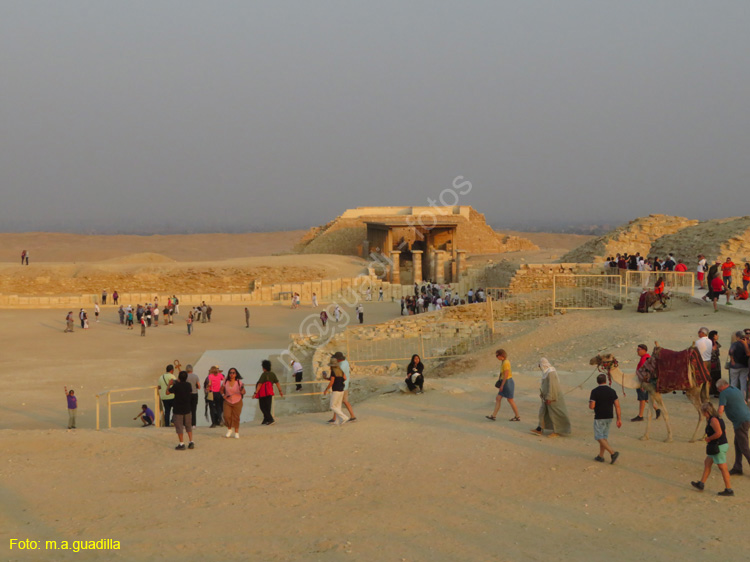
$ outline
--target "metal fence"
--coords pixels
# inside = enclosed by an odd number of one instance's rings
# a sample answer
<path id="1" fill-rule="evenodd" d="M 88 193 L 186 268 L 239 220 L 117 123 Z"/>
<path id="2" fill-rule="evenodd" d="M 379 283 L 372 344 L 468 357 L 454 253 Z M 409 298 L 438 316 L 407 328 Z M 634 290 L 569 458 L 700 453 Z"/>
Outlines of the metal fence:
<path id="1" fill-rule="evenodd" d="M 345 331 L 347 351 L 347 357 L 351 363 L 408 361 L 416 353 L 423 359 L 434 359 L 458 356 L 467 354 L 496 342 L 500 338 L 494 332 L 492 322 L 482 322 L 471 325 L 457 321 L 438 322 L 395 337 L 386 337 L 375 339 L 368 337 L 357 328 L 350 328 Z"/>
<path id="2" fill-rule="evenodd" d="M 639 294 L 645 289 L 653 289 L 658 278 L 663 277 L 665 284 L 665 291 L 672 294 L 670 295 L 674 298 L 688 299 L 694 295 L 695 291 L 695 274 L 691 272 L 657 271 L 632 271 L 628 270 L 624 272 L 624 293 L 627 297 L 632 292 Z"/>
<path id="3" fill-rule="evenodd" d="M 553 291 L 549 289 L 538 290 L 531 292 L 520 292 L 507 288 L 490 287 L 486 289 L 487 294 L 490 299 L 493 318 L 498 321 L 518 321 L 553 315 Z"/>
<path id="4" fill-rule="evenodd" d="M 571 274 L 565 275 L 554 275 L 553 282 L 553 310 L 590 310 L 611 308 L 616 304 L 622 302 L 622 278 L 618 275 L 575 275 Z"/>

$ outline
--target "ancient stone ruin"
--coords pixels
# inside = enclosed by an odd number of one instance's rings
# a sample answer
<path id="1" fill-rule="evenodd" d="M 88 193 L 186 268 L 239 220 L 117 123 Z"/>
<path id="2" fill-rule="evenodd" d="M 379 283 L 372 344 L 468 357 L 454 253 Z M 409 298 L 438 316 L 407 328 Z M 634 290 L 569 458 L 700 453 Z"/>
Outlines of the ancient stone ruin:
<path id="1" fill-rule="evenodd" d="M 700 221 L 680 217 L 656 214 L 652 214 L 647 217 L 638 218 L 603 235 L 587 242 L 564 255 L 560 258 L 560 262 L 571 263 L 602 262 L 608 257 L 620 253 L 634 254 L 638 252 L 643 256 L 652 255 L 652 244 L 660 238 L 674 233 L 691 226 L 697 225 Z"/>
<path id="2" fill-rule="evenodd" d="M 497 253 L 538 249 L 536 245 L 524 238 L 499 234 L 486 223 L 484 215 L 469 206 L 437 207 L 364 207 L 348 210 L 328 224 L 308 230 L 295 249 L 301 253 L 343 254 L 358 255 L 366 258 L 373 254 L 384 256 L 390 282 L 406 284 L 428 280 L 439 282 L 456 282 L 462 267 L 462 255 L 466 253 L 477 254 Z"/>

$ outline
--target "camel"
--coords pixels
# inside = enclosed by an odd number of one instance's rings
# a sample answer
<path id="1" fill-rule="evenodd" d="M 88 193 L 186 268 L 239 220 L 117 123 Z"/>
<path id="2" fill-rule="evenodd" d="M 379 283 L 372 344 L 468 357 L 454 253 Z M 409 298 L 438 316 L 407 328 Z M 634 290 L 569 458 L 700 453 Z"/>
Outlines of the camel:
<path id="1" fill-rule="evenodd" d="M 619 367 L 614 355 L 608 354 L 603 355 L 599 354 L 590 360 L 590 365 L 596 365 L 602 371 L 607 373 L 611 379 L 625 388 L 634 389 L 640 388 L 649 393 L 649 404 L 647 408 L 647 420 L 645 434 L 639 439 L 644 440 L 649 440 L 650 426 L 654 403 L 661 411 L 661 416 L 664 420 L 668 435 L 664 442 L 672 442 L 672 431 L 669 421 L 669 415 L 664 403 L 662 394 L 657 391 L 655 381 L 642 382 L 636 374 L 625 374 Z M 684 389 L 685 393 L 695 408 L 698 414 L 698 420 L 696 428 L 690 442 L 696 442 L 703 420 L 701 412 L 701 404 L 708 400 L 708 394 L 709 386 L 707 382 Z M 654 356 L 659 348 L 657 343 L 654 349 Z"/>

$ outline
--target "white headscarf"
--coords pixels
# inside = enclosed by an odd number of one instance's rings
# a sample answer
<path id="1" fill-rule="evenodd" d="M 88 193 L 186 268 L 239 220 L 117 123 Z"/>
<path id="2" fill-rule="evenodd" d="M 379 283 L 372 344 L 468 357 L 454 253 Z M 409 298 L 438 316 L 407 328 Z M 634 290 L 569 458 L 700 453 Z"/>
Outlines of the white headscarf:
<path id="1" fill-rule="evenodd" d="M 546 358 L 541 358 L 539 362 L 539 366 L 543 373 L 542 375 L 542 379 L 546 379 L 551 372 L 556 372 L 556 370 L 550 363 Z"/>

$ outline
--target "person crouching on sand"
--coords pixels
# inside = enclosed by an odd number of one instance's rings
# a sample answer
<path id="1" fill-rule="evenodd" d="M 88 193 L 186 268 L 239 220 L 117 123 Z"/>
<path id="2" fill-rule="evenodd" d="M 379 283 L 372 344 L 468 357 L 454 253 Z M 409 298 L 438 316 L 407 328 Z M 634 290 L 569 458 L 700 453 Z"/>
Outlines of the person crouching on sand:
<path id="1" fill-rule="evenodd" d="M 140 418 L 144 427 L 148 426 L 153 425 L 155 417 L 153 411 L 149 408 L 146 403 L 141 406 L 142 410 L 137 416 L 132 419 L 135 420 Z"/>
<path id="2" fill-rule="evenodd" d="M 536 429 L 530 431 L 535 434 L 543 435 L 543 429 L 553 429 L 549 437 L 558 437 L 562 434 L 567 434 L 571 432 L 570 422 L 563 395 L 561 391 L 557 371 L 546 358 L 541 358 L 539 364 L 542 374 L 540 389 L 541 406 L 539 412 L 539 424 Z"/>
<path id="3" fill-rule="evenodd" d="M 501 406 L 502 398 L 505 397 L 516 415 L 508 421 L 520 421 L 520 416 L 514 400 L 514 384 L 510 362 L 507 357 L 507 352 L 503 349 L 496 350 L 496 357 L 501 363 L 501 373 L 499 378 L 495 385 L 499 390 L 496 399 L 495 407 L 492 415 L 486 416 L 490 420 L 495 421 Z"/>

